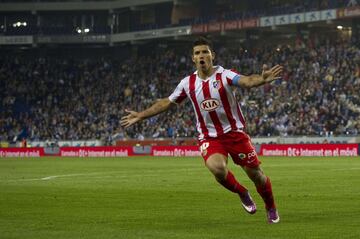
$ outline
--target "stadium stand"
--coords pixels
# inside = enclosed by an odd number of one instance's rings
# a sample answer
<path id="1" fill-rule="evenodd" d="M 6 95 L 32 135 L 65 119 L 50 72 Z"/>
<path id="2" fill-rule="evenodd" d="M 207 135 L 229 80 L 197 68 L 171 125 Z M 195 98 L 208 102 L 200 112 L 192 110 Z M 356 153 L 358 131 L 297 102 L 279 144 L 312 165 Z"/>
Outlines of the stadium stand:
<path id="1" fill-rule="evenodd" d="M 163 115 L 148 120 L 125 132 L 119 126 L 119 120 L 125 108 L 139 110 L 150 104 L 155 100 L 169 95 L 182 77 L 194 70 L 189 56 L 176 54 L 172 48 L 159 51 L 154 51 L 155 55 L 141 55 L 122 61 L 111 59 L 78 59 L 50 57 L 27 59 L 17 56 L 2 56 L 0 62 L 0 79 L 5 90 L 1 92 L 1 140 L 9 141 L 25 137 L 31 140 L 43 140 L 48 138 L 73 140 L 82 139 L 94 139 L 111 140 L 115 132 L 117 138 L 128 137 L 142 138 L 173 137 L 186 137 L 195 135 L 194 121 L 190 104 L 186 104 Z M 360 129 L 359 118 L 360 66 L 360 50 L 353 42 L 339 42 L 325 43 L 320 42 L 312 48 L 303 46 L 295 47 L 262 47 L 244 51 L 243 48 L 230 49 L 225 47 L 218 49 L 218 64 L 231 67 L 247 74 L 259 71 L 263 63 L 271 65 L 278 63 L 284 65 L 286 70 L 283 79 L 275 83 L 276 86 L 265 86 L 260 90 L 256 89 L 244 94 L 240 89 L 238 95 L 247 119 L 247 131 L 254 136 L 325 135 L 357 135 Z"/>
<path id="2" fill-rule="evenodd" d="M 247 3 L 242 4 L 235 0 L 219 1 L 207 1 L 203 0 L 193 1 L 182 0 L 177 2 L 185 4 L 185 10 L 181 10 L 181 14 L 176 14 L 176 9 L 171 1 L 145 6 L 129 8 L 129 7 L 120 8 L 110 12 L 106 9 L 82 11 L 82 10 L 65 11 L 60 9 L 56 11 L 52 8 L 50 12 L 44 11 L 35 11 L 36 13 L 21 10 L 16 12 L 3 12 L 0 16 L 0 24 L 6 25 L 6 28 L 0 30 L 6 35 L 29 35 L 33 34 L 48 35 L 53 35 L 76 34 L 80 32 L 82 35 L 85 28 L 90 30 L 85 34 L 108 34 L 112 32 L 117 33 L 146 30 L 169 27 L 197 24 L 205 24 L 214 21 L 231 20 L 235 20 L 273 15 L 287 14 L 301 12 L 327 9 L 345 7 L 348 1 L 336 0 L 331 0 L 279 1 L 275 0 L 269 1 L 262 0 L 242 1 Z M 37 2 L 38 4 L 50 1 L 25 1 L 0 1 L 6 3 Z M 66 3 L 73 2 L 82 2 L 86 5 L 86 1 L 60 1 L 56 0 L 51 3 L 62 2 Z M 28 25 L 12 26 L 17 22 L 25 23 Z M 184 14 L 184 11 L 195 12 L 188 15 Z M 180 17 L 175 20 L 172 14 Z M 110 21 L 113 27 L 108 26 Z M 190 7 L 197 10 L 189 10 Z M 6 17 L 6 21 L 2 20 Z"/>

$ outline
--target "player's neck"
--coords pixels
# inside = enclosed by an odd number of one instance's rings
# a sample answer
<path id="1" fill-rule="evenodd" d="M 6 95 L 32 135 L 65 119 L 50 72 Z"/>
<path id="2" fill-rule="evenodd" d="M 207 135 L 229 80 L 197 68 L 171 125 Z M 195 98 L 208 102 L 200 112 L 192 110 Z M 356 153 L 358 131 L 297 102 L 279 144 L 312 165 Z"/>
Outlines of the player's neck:
<path id="1" fill-rule="evenodd" d="M 211 66 L 210 68 L 206 70 L 200 69 L 198 69 L 198 77 L 204 80 L 208 78 L 209 77 L 214 74 L 215 70 L 214 67 Z"/>

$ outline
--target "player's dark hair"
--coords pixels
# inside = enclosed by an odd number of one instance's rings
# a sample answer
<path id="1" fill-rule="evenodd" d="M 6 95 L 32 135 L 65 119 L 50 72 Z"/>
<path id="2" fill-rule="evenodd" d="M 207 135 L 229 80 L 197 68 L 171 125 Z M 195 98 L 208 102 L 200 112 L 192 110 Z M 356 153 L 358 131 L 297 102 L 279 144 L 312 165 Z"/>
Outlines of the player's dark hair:
<path id="1" fill-rule="evenodd" d="M 200 36 L 202 37 L 198 37 L 193 43 L 193 49 L 196 46 L 202 45 L 206 45 L 209 46 L 210 50 L 213 51 L 213 47 L 212 42 L 208 39 L 204 37 Z"/>

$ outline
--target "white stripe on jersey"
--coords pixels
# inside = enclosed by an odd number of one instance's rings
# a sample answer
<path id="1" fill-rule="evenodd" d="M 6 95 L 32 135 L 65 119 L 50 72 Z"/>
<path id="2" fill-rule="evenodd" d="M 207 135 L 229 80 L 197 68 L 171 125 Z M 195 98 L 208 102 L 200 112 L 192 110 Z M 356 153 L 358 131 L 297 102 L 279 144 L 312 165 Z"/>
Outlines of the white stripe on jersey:
<path id="1" fill-rule="evenodd" d="M 185 98 L 180 96 L 184 96 L 184 92 L 191 99 L 197 118 L 197 129 L 200 135 L 198 136 L 200 140 L 209 137 L 216 137 L 232 130 L 237 131 L 241 131 L 244 127 L 243 118 L 240 107 L 237 102 L 231 87 L 232 78 L 240 76 L 231 70 L 227 70 L 220 66 L 217 66 L 214 74 L 205 80 L 200 79 L 197 75 L 185 77 L 178 85 L 173 93 L 169 96 L 169 100 L 173 102 L 179 103 Z M 217 74 L 219 75 L 217 80 Z"/>
<path id="2" fill-rule="evenodd" d="M 224 83 L 225 88 L 227 88 L 226 92 L 228 97 L 229 103 L 232 107 L 231 108 L 231 112 L 236 122 L 236 126 L 238 129 L 242 129 L 245 127 L 244 124 L 240 118 L 241 116 L 238 114 L 240 113 L 244 119 L 240 106 L 240 105 L 237 101 L 235 95 L 232 88 L 231 89 L 231 85 L 227 84 L 225 85 Z M 237 109 L 239 109 L 240 112 L 239 113 Z M 232 80 L 231 78 L 230 80 Z"/>

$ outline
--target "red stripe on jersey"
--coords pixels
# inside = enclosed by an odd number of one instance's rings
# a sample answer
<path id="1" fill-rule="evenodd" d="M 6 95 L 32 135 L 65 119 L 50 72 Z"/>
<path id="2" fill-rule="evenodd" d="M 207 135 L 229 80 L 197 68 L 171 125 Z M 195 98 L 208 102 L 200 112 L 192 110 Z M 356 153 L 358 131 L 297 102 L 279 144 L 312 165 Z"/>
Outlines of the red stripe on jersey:
<path id="1" fill-rule="evenodd" d="M 202 118 L 201 112 L 198 105 L 195 92 L 195 87 L 196 75 L 194 74 L 190 76 L 189 89 L 190 97 L 193 102 L 195 109 L 199 124 L 200 122 L 201 131 L 204 135 L 204 137 L 208 137 L 209 133 L 204 121 L 203 116 Z"/>
<path id="2" fill-rule="evenodd" d="M 224 132 L 222 126 L 222 125 L 215 110 L 209 112 L 210 116 L 211 119 L 215 127 L 217 134 L 217 136 L 222 135 Z M 206 99 L 210 99 L 211 97 L 209 86 L 209 80 L 205 82 L 203 80 L 202 85 L 204 97 L 205 101 Z"/>
<path id="3" fill-rule="evenodd" d="M 240 73 L 234 69 L 231 69 L 231 71 L 239 75 L 240 75 Z"/>
<path id="4" fill-rule="evenodd" d="M 187 96 L 184 89 L 183 89 L 181 93 L 177 99 L 176 98 L 176 103 L 181 103 Z"/>
<path id="5" fill-rule="evenodd" d="M 240 120 L 244 127 L 245 129 L 246 127 L 246 123 L 243 115 L 238 104 L 236 105 L 237 109 L 237 112 Z"/>
<path id="6" fill-rule="evenodd" d="M 228 85 L 233 85 L 232 81 L 233 80 L 227 77 L 226 78 Z"/>
<path id="7" fill-rule="evenodd" d="M 227 94 L 225 90 L 224 85 L 222 81 L 221 73 L 217 73 L 216 76 L 216 80 L 219 81 L 220 81 L 220 85 L 219 92 L 222 103 L 223 106 L 229 122 L 233 131 L 237 130 L 236 121 L 233 116 L 231 110 L 230 104 L 228 99 Z"/>

